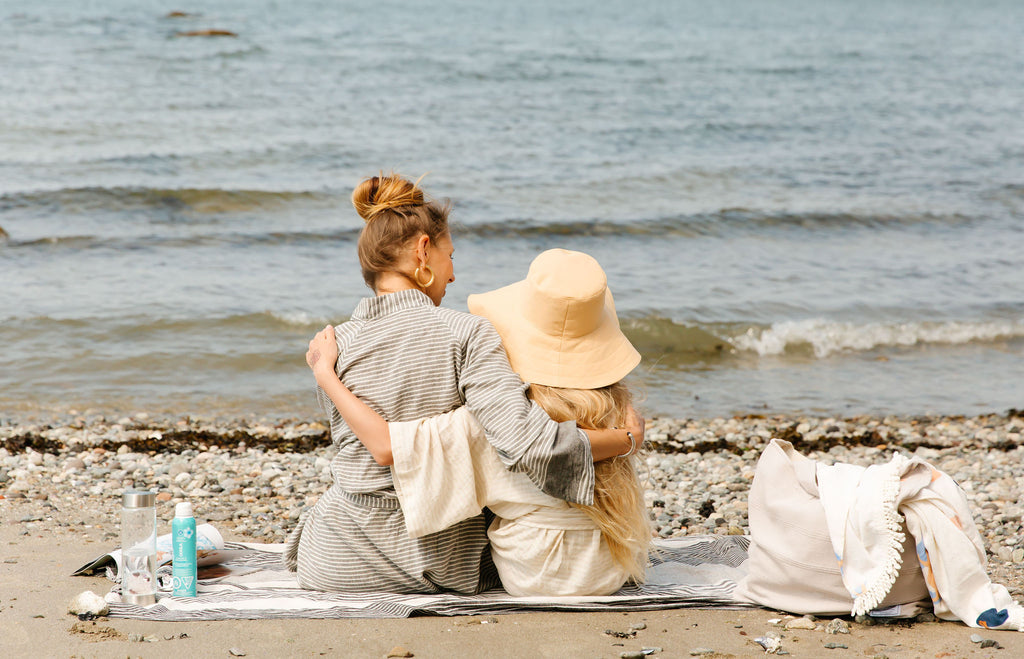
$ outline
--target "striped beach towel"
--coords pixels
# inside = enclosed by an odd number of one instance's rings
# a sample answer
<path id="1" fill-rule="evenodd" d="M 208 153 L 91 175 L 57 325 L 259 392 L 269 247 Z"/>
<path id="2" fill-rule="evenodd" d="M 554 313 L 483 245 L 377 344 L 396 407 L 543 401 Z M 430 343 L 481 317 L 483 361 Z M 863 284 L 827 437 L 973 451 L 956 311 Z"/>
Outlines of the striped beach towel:
<path id="1" fill-rule="evenodd" d="M 280 569 L 283 545 L 226 543 L 226 549 L 246 549 L 221 568 L 226 575 L 200 580 L 197 598 L 160 597 L 157 604 L 146 607 L 122 603 L 111 603 L 109 617 L 167 621 L 293 618 L 396 618 L 424 615 L 445 616 L 499 614 L 530 611 L 636 611 L 702 606 L 750 606 L 732 599 L 736 582 L 745 575 L 749 538 L 742 536 L 691 536 L 655 542 L 645 585 L 628 585 L 612 595 L 589 597 L 512 597 L 499 588 L 472 596 L 447 593 L 412 595 L 381 593 L 347 594 L 299 589 L 295 573 Z"/>

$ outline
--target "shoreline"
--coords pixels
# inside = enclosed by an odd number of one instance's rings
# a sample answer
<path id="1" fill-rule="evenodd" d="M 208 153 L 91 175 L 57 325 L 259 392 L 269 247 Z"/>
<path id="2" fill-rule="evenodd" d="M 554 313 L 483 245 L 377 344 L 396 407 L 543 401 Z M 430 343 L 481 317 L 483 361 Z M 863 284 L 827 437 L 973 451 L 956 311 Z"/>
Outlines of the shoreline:
<path id="1" fill-rule="evenodd" d="M 664 452 L 705 452 L 724 448 L 741 452 L 757 447 L 757 438 L 777 437 L 811 449 L 830 448 L 837 445 L 897 447 L 912 450 L 920 446 L 939 448 L 967 444 L 1007 449 L 1024 439 L 1024 409 L 1011 408 L 1005 411 L 974 414 L 856 414 L 848 416 L 806 413 L 745 413 L 708 417 L 654 415 L 647 417 L 647 448 Z M 0 418 L 0 448 L 13 452 L 29 449 L 45 452 L 60 452 L 98 448 L 117 451 L 124 444 L 132 451 L 170 452 L 203 446 L 230 448 L 242 442 L 276 451 L 310 451 L 329 444 L 329 426 L 317 416 L 309 417 L 212 414 L 107 413 L 91 408 L 82 413 L 74 409 L 49 413 L 38 411 L 24 417 Z M 748 437 L 740 437 L 740 430 L 748 431 Z"/>
<path id="2" fill-rule="evenodd" d="M 416 657 L 473 656 L 478 648 L 500 643 L 537 656 L 563 656 L 566 648 L 612 658 L 641 645 L 664 648 L 657 656 L 685 656 L 696 647 L 712 648 L 721 656 L 752 656 L 764 653 L 751 639 L 772 630 L 783 633 L 785 649 L 794 656 L 821 656 L 824 643 L 840 643 L 870 655 L 905 656 L 1009 656 L 1024 653 L 1024 635 L 973 629 L 958 623 L 923 622 L 873 626 L 852 622 L 849 637 L 777 628 L 769 621 L 783 616 L 768 610 L 690 609 L 622 614 L 517 614 L 499 617 L 500 624 L 476 625 L 472 619 L 440 619 L 316 621 L 240 621 L 209 623 L 152 623 L 120 619 L 96 621 L 96 628 L 114 630 L 106 634 L 71 629 L 79 621 L 65 613 L 68 598 L 88 588 L 102 594 L 111 586 L 102 578 L 68 577 L 74 568 L 117 545 L 121 491 L 133 485 L 157 490 L 158 532 L 166 532 L 176 501 L 192 500 L 198 520 L 213 523 L 229 541 L 283 542 L 304 506 L 311 505 L 330 484 L 329 462 L 332 454 L 325 425 L 317 421 L 83 416 L 43 422 L 0 426 L 0 502 L 6 593 L 0 599 L 0 623 L 23 625 L 29 636 L 14 638 L 15 648 L 31 649 L 34 635 L 59 654 L 71 647 L 89 656 L 111 656 L 142 651 L 153 657 L 217 647 L 220 657 L 235 645 L 259 656 L 281 652 L 280 638 L 294 639 L 287 652 L 351 651 L 361 656 L 383 656 L 395 645 L 405 645 Z M 773 435 L 791 440 L 802 453 L 823 462 L 841 461 L 864 465 L 887 461 L 895 450 L 917 455 L 953 476 L 965 490 L 987 550 L 991 579 L 1006 586 L 1017 601 L 1024 600 L 1024 416 L 1016 412 L 1008 415 L 838 418 L 786 415 L 701 419 L 648 419 L 645 492 L 655 535 L 747 533 L 746 497 L 760 450 Z M 649 627 L 635 642 L 606 636 L 602 631 L 644 621 Z M 968 640 L 978 632 L 1012 651 L 999 655 Z M 129 633 L 153 636 L 159 641 L 144 648 L 127 639 Z M 185 630 L 194 640 L 164 638 Z"/>

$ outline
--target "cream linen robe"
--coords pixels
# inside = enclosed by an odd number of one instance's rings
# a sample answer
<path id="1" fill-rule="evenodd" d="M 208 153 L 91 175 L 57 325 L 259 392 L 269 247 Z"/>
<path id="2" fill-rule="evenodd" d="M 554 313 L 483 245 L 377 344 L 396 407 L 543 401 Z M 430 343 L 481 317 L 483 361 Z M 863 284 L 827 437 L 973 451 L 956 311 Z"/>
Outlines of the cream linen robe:
<path id="1" fill-rule="evenodd" d="M 584 512 L 540 491 L 525 474 L 508 472 L 474 416 L 464 406 L 452 412 L 419 421 L 389 424 L 394 461 L 392 476 L 409 534 L 412 539 L 440 531 L 466 519 L 478 516 L 486 505 L 496 516 L 488 530 L 492 557 L 506 591 L 513 596 L 573 596 L 614 594 L 627 581 L 628 573 L 614 562 L 598 527 Z"/>

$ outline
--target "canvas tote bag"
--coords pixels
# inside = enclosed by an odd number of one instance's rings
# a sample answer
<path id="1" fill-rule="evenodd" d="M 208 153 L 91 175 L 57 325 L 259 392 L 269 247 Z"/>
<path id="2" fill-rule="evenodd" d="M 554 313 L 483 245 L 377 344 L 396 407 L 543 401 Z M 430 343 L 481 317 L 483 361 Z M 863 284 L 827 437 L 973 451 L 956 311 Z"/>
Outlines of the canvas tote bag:
<path id="1" fill-rule="evenodd" d="M 748 565 L 750 574 L 738 584 L 734 594 L 737 599 L 796 614 L 833 615 L 850 615 L 854 600 L 844 585 L 831 542 L 816 480 L 816 462 L 798 453 L 789 442 L 773 438 L 761 455 L 750 490 L 748 515 L 751 538 Z M 916 555 L 913 538 L 904 525 L 905 540 L 902 551 L 902 568 L 890 592 L 876 611 L 894 617 L 912 615 L 930 606 L 927 589 Z"/>

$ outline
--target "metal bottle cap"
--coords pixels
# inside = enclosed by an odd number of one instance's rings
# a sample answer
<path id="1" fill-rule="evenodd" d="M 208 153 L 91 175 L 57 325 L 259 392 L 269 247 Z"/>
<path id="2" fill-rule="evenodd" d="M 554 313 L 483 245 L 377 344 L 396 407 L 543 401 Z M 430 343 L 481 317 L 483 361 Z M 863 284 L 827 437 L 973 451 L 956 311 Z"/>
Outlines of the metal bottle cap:
<path id="1" fill-rule="evenodd" d="M 136 508 L 151 507 L 155 505 L 155 493 L 151 491 L 128 490 L 123 493 L 123 506 L 127 508 Z"/>

